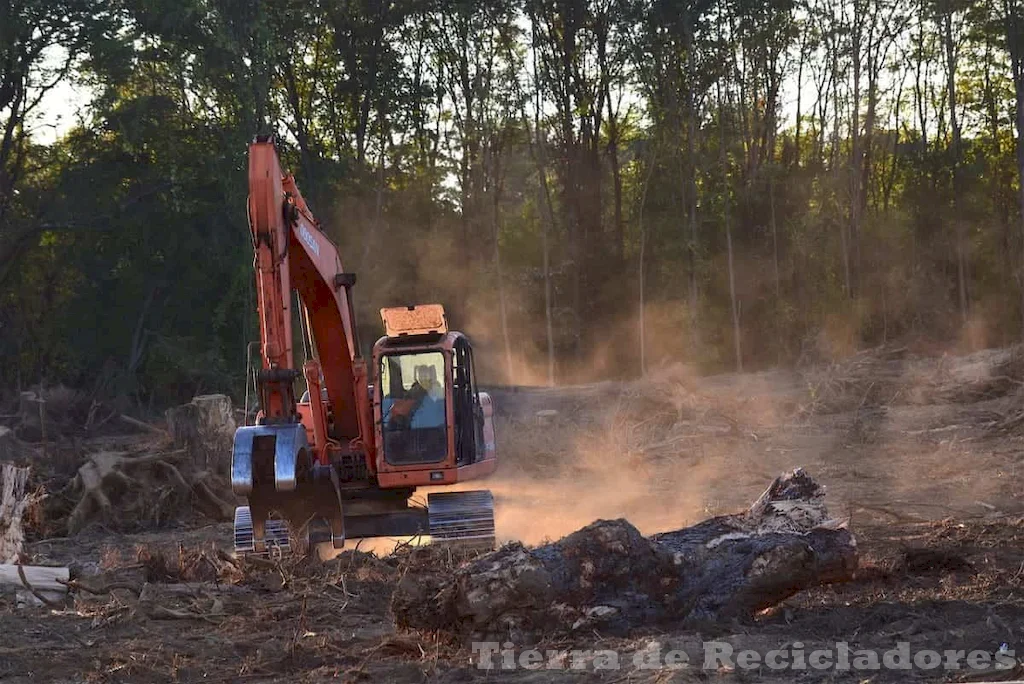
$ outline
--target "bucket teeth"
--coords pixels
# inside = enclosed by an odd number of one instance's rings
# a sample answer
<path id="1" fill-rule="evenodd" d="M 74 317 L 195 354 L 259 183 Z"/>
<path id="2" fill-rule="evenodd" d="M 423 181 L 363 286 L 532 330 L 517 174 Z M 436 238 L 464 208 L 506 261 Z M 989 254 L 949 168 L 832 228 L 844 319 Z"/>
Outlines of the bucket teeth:
<path id="1" fill-rule="evenodd" d="M 442 492 L 428 494 L 428 507 L 429 529 L 433 543 L 440 543 L 446 545 L 493 549 L 495 545 L 494 503 L 492 492 L 484 490 L 458 492 Z"/>
<path id="2" fill-rule="evenodd" d="M 250 507 L 246 506 L 236 507 L 234 521 L 234 548 L 236 553 L 240 555 L 249 555 L 255 553 L 255 535 Z M 266 550 L 263 555 L 272 555 L 288 553 L 291 551 L 291 541 L 287 523 L 282 520 L 270 519 L 265 522 L 264 539 Z"/>

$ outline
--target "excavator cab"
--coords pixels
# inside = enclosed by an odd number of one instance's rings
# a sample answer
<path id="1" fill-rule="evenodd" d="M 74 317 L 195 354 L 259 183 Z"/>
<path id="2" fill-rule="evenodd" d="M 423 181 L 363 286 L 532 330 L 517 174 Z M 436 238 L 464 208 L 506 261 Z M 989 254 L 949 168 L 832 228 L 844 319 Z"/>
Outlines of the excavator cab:
<path id="1" fill-rule="evenodd" d="M 449 484 L 490 474 L 496 466 L 491 403 L 488 395 L 479 391 L 474 374 L 472 346 L 462 333 L 449 331 L 441 305 L 382 309 L 386 333 L 375 345 L 373 357 L 376 374 L 374 403 L 378 450 L 377 467 L 378 479 L 382 487 Z"/>

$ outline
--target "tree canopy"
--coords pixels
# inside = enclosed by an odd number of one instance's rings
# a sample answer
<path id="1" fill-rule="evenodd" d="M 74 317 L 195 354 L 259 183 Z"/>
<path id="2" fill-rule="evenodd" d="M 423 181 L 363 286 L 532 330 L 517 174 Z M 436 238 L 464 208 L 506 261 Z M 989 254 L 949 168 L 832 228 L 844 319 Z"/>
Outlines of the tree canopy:
<path id="1" fill-rule="evenodd" d="M 947 344 L 997 344 L 1019 339 L 1024 329 L 1024 4 L 1017 0 L 721 0 L 450 0 L 374 2 L 367 0 L 0 0 L 0 359 L 0 375 L 8 386 L 60 381 L 159 405 L 200 391 L 243 387 L 247 343 L 256 337 L 250 246 L 245 222 L 246 144 L 256 133 L 275 133 L 288 166 L 358 279 L 357 317 L 367 344 L 381 332 L 374 312 L 382 306 L 440 300 L 476 344 L 483 377 L 492 382 L 562 382 L 636 375 L 677 359 L 708 370 L 764 367 L 914 336 Z M 91 94 L 82 120 L 49 143 L 38 134 L 39 118 L 61 82 L 79 83 Z"/>

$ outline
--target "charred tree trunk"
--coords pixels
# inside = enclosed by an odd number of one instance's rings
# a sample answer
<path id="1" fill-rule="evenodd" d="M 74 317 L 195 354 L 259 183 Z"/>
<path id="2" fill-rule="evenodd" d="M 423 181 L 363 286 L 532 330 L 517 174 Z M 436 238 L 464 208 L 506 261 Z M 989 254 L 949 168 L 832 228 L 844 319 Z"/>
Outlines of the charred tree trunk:
<path id="1" fill-rule="evenodd" d="M 394 593 L 392 607 L 399 627 L 444 630 L 475 639 L 498 637 L 525 644 L 553 634 L 598 629 L 610 633 L 624 633 L 633 628 L 748 617 L 812 586 L 851 579 L 857 564 L 856 540 L 842 522 L 831 519 L 823 502 L 824 490 L 799 468 L 778 478 L 745 513 L 710 519 L 691 527 L 646 538 L 626 520 L 600 520 L 556 542 L 531 549 L 514 542 L 444 575 L 407 574 Z"/>

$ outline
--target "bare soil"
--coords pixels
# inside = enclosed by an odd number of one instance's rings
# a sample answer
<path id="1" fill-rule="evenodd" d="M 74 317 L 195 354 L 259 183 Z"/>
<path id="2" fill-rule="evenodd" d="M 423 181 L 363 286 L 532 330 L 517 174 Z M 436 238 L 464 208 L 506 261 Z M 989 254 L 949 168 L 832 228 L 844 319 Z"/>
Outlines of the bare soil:
<path id="1" fill-rule="evenodd" d="M 960 358 L 918 359 L 888 348 L 806 371 L 696 378 L 681 368 L 663 368 L 644 381 L 548 389 L 506 388 L 492 390 L 498 412 L 499 473 L 485 484 L 496 493 L 499 535 L 532 543 L 557 538 L 598 518 L 627 518 L 648 535 L 747 506 L 778 473 L 800 465 L 826 486 L 832 515 L 848 517 L 862 552 L 855 581 L 805 592 L 750 620 L 613 637 L 591 632 L 540 644 L 544 649 L 616 649 L 623 668 L 610 671 L 524 670 L 493 673 L 476 668 L 470 646 L 443 635 L 396 630 L 389 608 L 392 589 L 411 567 L 447 572 L 463 559 L 447 550 L 405 547 L 393 553 L 349 551 L 329 562 L 293 558 L 254 564 L 229 559 L 230 525 L 199 525 L 193 517 L 175 527 L 125 534 L 94 524 L 74 537 L 36 540 L 28 548 L 33 564 L 71 564 L 81 584 L 65 607 L 34 606 L 0 595 L 0 682 L 324 681 L 447 682 L 511 680 L 524 682 L 847 681 L 967 681 L 1020 679 L 1023 671 L 801 672 L 702 670 L 699 659 L 683 670 L 640 670 L 630 663 L 635 652 L 657 648 L 699 653 L 700 641 L 713 639 L 760 651 L 803 644 L 805 652 L 846 641 L 853 649 L 887 650 L 902 640 L 917 648 L 997 651 L 1003 643 L 1024 658 L 1024 506 L 1018 469 L 1024 444 L 1020 351 L 997 350 Z"/>

